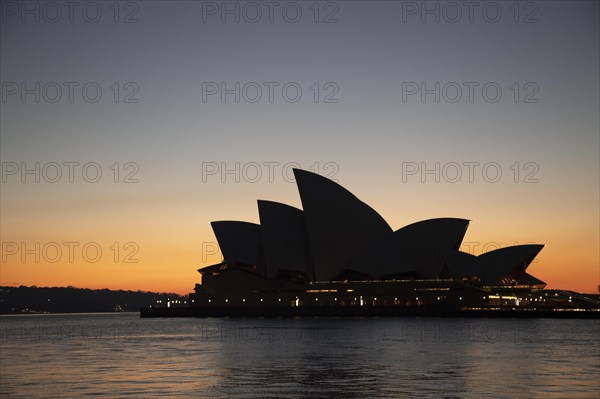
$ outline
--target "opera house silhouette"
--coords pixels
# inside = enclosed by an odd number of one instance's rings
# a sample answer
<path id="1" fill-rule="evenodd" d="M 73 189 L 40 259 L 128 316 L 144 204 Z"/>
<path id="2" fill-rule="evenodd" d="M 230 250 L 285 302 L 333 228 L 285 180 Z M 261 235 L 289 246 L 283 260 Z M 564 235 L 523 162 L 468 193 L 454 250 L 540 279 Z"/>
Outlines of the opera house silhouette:
<path id="1" fill-rule="evenodd" d="M 544 290 L 544 282 L 527 273 L 528 267 L 542 248 L 542 244 L 520 245 L 498 249 L 476 256 L 459 250 L 469 224 L 468 220 L 456 218 L 438 218 L 416 222 L 394 231 L 378 213 L 340 185 L 320 175 L 299 169 L 293 169 L 302 204 L 302 210 L 285 204 L 263 200 L 258 201 L 260 224 L 237 221 L 216 221 L 211 224 L 223 255 L 221 263 L 199 269 L 202 281 L 189 296 L 190 307 L 197 316 L 256 315 L 292 316 L 303 315 L 393 315 L 432 314 L 481 309 L 553 309 L 557 307 L 568 309 L 598 308 L 598 302 L 571 291 Z"/>

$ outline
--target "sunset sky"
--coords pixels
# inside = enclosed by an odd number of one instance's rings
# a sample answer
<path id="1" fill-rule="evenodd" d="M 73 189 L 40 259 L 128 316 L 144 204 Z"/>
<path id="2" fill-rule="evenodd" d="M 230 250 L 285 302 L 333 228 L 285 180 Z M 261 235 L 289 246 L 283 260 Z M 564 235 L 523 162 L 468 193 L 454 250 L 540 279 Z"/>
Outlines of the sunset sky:
<path id="1" fill-rule="evenodd" d="M 46 9 L 40 1 L 3 3 L 0 32 L 2 97 L 0 114 L 2 285 L 68 286 L 189 293 L 199 280 L 198 268 L 221 261 L 209 222 L 216 220 L 258 221 L 256 199 L 268 199 L 302 207 L 290 167 L 301 167 L 333 178 L 380 213 L 394 230 L 418 220 L 439 217 L 457 217 L 472 220 L 461 249 L 476 255 L 499 246 L 539 242 L 546 245 L 527 271 L 554 287 L 596 293 L 600 282 L 600 233 L 599 6 L 597 1 L 522 1 L 516 9 L 512 1 L 478 2 L 474 9 L 445 7 L 444 2 L 354 1 L 283 1 L 271 11 L 259 1 L 257 9 L 242 2 L 143 1 L 122 3 L 116 11 L 107 0 L 74 9 L 70 22 L 68 9 Z M 29 14 L 19 8 L 29 3 Z"/>

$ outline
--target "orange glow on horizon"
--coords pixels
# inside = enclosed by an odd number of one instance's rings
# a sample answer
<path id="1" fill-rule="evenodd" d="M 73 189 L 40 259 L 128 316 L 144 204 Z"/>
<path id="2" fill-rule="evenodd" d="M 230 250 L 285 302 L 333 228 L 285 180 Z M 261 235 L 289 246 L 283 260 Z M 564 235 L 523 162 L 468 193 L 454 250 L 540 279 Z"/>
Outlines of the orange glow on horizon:
<path id="1" fill-rule="evenodd" d="M 212 220 L 242 220 L 258 223 L 257 198 L 274 200 L 301 208 L 296 186 L 290 182 L 281 184 L 233 185 L 222 184 L 200 189 L 182 189 L 175 200 L 164 196 L 127 198 L 110 197 L 110 206 L 86 205 L 85 198 L 72 207 L 61 202 L 46 201 L 47 207 L 33 212 L 25 200 L 23 205 L 10 198 L 2 204 L 6 210 L 8 202 L 17 212 L 2 212 L 2 259 L 0 277 L 2 285 L 67 286 L 169 292 L 184 294 L 192 292 L 195 284 L 200 282 L 199 268 L 220 262 L 222 258 L 210 225 Z M 537 243 L 546 245 L 528 269 L 529 273 L 547 283 L 549 287 L 596 294 L 600 283 L 598 213 L 593 202 L 557 214 L 555 200 L 537 203 L 529 201 L 511 201 L 510 193 L 502 192 L 500 199 L 496 193 L 479 194 L 476 201 L 469 199 L 471 186 L 433 191 L 427 186 L 399 186 L 396 190 L 370 189 L 380 183 L 360 178 L 339 182 L 382 215 L 394 230 L 420 220 L 438 217 L 463 217 L 471 220 L 461 250 L 479 256 L 483 251 L 518 244 Z M 7 247 L 8 242 L 20 246 L 23 242 L 27 253 L 39 242 L 38 261 L 33 253 L 21 254 L 21 248 Z M 62 255 L 54 262 L 56 245 L 62 248 Z M 97 246 L 103 254 L 97 261 L 93 259 Z M 444 192 L 443 201 L 438 200 L 438 192 Z M 81 253 L 86 243 L 89 254 Z M 68 251 L 72 248 L 74 252 L 72 262 Z"/>
<path id="2" fill-rule="evenodd" d="M 78 249 L 83 247 L 78 245 L 74 253 L 75 258 L 73 263 L 66 261 L 49 263 L 51 246 L 46 247 L 46 260 L 43 253 L 44 249 L 40 246 L 40 262 L 36 263 L 31 249 L 35 247 L 35 242 L 25 242 L 25 249 L 31 250 L 25 257 L 26 262 L 21 262 L 20 254 L 10 255 L 4 254 L 7 261 L 2 263 L 2 285 L 73 286 L 80 288 L 137 290 L 174 293 L 185 295 L 193 291 L 194 285 L 200 282 L 199 268 L 220 262 L 222 258 L 214 237 L 210 234 L 205 234 L 203 239 L 179 242 L 173 237 L 170 242 L 139 241 L 139 252 L 133 254 L 133 248 L 124 251 L 122 241 L 118 258 L 115 258 L 116 250 L 112 241 L 97 241 L 104 254 L 98 261 L 93 263 L 92 246 L 88 246 L 89 254 L 88 258 L 84 259 Z M 546 246 L 529 267 L 527 272 L 548 283 L 547 288 L 556 288 L 588 293 L 596 293 L 600 280 L 594 280 L 592 272 L 598 266 L 586 258 L 586 252 L 573 256 L 566 248 Z M 494 250 L 497 244 L 504 246 L 515 244 L 501 241 L 475 242 L 466 238 L 463 242 L 462 251 L 478 255 L 484 250 Z M 128 263 L 124 261 L 126 255 L 132 255 L 130 261 L 138 263 Z"/>

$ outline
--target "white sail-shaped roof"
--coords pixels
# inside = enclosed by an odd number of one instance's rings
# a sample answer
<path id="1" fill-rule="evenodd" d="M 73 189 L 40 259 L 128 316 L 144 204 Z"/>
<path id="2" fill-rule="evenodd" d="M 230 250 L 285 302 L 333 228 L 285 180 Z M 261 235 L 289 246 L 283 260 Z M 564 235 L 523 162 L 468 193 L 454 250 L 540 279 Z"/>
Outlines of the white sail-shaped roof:
<path id="1" fill-rule="evenodd" d="M 266 269 L 267 277 L 275 277 L 280 270 L 289 270 L 302 272 L 311 277 L 308 258 L 308 247 L 305 222 L 303 211 L 285 204 L 270 201 L 258 200 L 258 206 L 261 226 L 262 240 L 262 254 Z"/>
<path id="2" fill-rule="evenodd" d="M 384 268 L 379 272 L 383 275 L 390 275 L 395 273 L 399 264 L 405 270 L 409 264 L 415 268 L 418 275 L 423 278 L 437 278 L 451 255 L 458 250 L 465 234 L 470 220 L 455 218 L 435 218 L 421 221 L 408 225 L 394 232 L 393 237 L 385 251 Z"/>
<path id="3" fill-rule="evenodd" d="M 337 277 L 343 272 L 351 260 L 364 252 L 375 249 L 377 243 L 387 238 L 392 232 L 391 228 L 379 214 L 340 185 L 322 176 L 302 170 L 294 169 L 295 176 L 303 207 L 308 237 L 311 265 L 315 272 L 317 280 L 329 280 Z"/>
<path id="4" fill-rule="evenodd" d="M 477 257 L 477 263 L 478 273 L 483 284 L 498 284 L 502 278 L 512 272 L 516 269 L 524 271 L 542 249 L 545 246 L 538 244 L 528 244 L 502 248 L 485 253 Z"/>
<path id="5" fill-rule="evenodd" d="M 256 266 L 259 273 L 264 274 L 261 259 L 261 229 L 260 225 L 252 223 L 239 221 L 216 221 L 210 223 L 217 239 L 224 258 L 224 263 L 231 264 L 242 263 Z"/>

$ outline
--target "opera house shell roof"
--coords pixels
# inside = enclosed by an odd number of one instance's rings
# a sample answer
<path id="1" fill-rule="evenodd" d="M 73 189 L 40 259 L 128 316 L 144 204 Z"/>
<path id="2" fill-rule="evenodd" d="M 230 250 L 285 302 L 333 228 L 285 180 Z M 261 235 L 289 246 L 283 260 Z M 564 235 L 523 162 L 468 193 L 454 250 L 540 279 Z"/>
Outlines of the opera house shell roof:
<path id="1" fill-rule="evenodd" d="M 483 285 L 546 285 L 527 273 L 527 269 L 544 245 L 519 245 L 498 249 L 476 256 L 459 250 L 470 220 L 455 218 L 438 218 L 416 222 L 394 231 L 378 213 L 339 184 L 317 174 L 299 169 L 293 169 L 302 204 L 302 210 L 285 204 L 262 200 L 258 201 L 260 224 L 237 221 L 216 221 L 211 224 L 224 257 L 219 267 L 241 265 L 268 279 L 277 278 L 290 273 L 302 276 L 308 281 L 415 279 L 449 279 L 477 281 Z M 204 272 L 216 266 L 210 266 L 199 271 Z"/>

